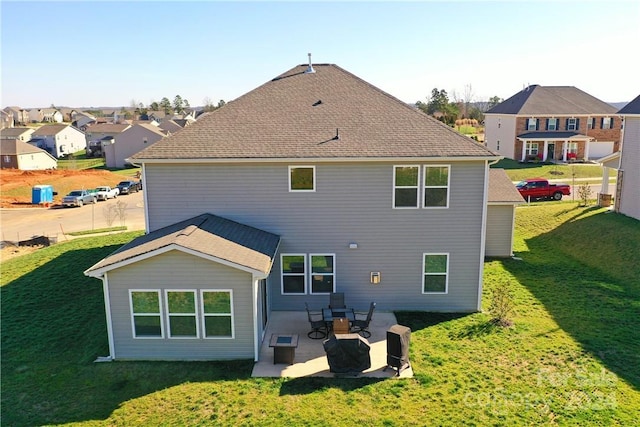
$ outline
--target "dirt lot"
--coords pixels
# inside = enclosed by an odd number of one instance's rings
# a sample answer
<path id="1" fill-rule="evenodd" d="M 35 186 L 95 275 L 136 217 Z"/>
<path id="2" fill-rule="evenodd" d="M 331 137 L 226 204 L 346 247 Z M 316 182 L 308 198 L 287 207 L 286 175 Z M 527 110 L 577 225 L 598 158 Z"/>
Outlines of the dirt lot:
<path id="1" fill-rule="evenodd" d="M 134 179 L 133 172 L 131 177 L 102 170 L 57 170 L 35 171 L 24 171 L 13 169 L 1 169 L 0 174 L 0 208 L 31 207 L 38 207 L 31 204 L 32 198 L 32 188 L 36 185 L 52 185 L 54 190 L 57 194 L 54 198 L 54 205 L 60 203 L 63 196 L 73 190 L 94 188 L 101 185 L 115 186 L 118 182 L 128 179 Z"/>

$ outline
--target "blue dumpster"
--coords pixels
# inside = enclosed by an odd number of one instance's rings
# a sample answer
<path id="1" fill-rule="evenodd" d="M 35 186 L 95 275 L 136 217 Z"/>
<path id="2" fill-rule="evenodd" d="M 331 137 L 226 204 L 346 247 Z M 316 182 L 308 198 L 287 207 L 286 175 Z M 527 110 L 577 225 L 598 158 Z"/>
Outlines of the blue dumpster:
<path id="1" fill-rule="evenodd" d="M 32 204 L 47 204 L 53 202 L 53 187 L 50 185 L 37 185 L 32 188 Z"/>

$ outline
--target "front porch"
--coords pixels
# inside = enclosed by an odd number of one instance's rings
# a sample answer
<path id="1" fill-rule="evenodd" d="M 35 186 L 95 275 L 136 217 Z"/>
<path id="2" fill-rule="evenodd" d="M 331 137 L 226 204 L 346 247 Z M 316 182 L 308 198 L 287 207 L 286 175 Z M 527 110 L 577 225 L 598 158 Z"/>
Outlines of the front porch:
<path id="1" fill-rule="evenodd" d="M 259 355 L 259 361 L 255 363 L 251 377 L 329 377 L 340 376 L 329 371 L 329 366 L 323 346 L 324 339 L 315 340 L 308 338 L 307 333 L 310 329 L 306 311 L 274 311 L 270 315 L 264 339 L 260 346 Z M 375 311 L 370 326 L 371 337 L 367 339 L 370 346 L 371 367 L 357 377 L 387 378 L 396 377 L 396 371 L 390 368 L 385 370 L 387 353 L 386 342 L 386 333 L 389 328 L 397 323 L 395 316 L 392 312 L 385 312 Z M 296 347 L 294 365 L 273 364 L 274 352 L 269 346 L 270 334 L 297 334 L 299 338 L 298 347 Z M 413 378 L 413 372 L 411 367 L 401 371 L 400 378 Z"/>

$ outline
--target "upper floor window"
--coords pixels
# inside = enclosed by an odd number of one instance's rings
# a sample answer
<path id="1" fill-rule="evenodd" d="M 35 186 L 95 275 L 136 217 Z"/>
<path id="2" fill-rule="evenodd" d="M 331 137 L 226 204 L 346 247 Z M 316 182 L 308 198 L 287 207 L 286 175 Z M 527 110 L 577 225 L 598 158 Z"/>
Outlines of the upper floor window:
<path id="1" fill-rule="evenodd" d="M 311 192 L 315 191 L 315 166 L 289 166 L 289 191 L 302 191 Z"/>
<path id="2" fill-rule="evenodd" d="M 448 207 L 449 183 L 449 166 L 433 166 L 429 165 L 424 167 L 424 202 L 423 207 Z"/>
<path id="3" fill-rule="evenodd" d="M 609 117 L 603 117 L 601 120 L 601 129 L 612 129 L 613 127 L 613 118 Z"/>
<path id="4" fill-rule="evenodd" d="M 547 130 L 550 131 L 554 131 L 558 130 L 558 119 L 556 118 L 551 118 L 547 119 Z"/>
<path id="5" fill-rule="evenodd" d="M 593 117 L 591 117 L 587 119 L 587 129 L 594 129 L 595 127 L 595 118 Z"/>
<path id="6" fill-rule="evenodd" d="M 418 203 L 419 170 L 419 166 L 394 166 L 394 187 L 393 204 L 394 208 L 418 208 Z"/>
<path id="7" fill-rule="evenodd" d="M 566 122 L 566 130 L 577 130 L 578 128 L 578 119 L 574 118 L 568 118 Z"/>
<path id="8" fill-rule="evenodd" d="M 538 119 L 534 118 L 531 118 L 527 119 L 527 130 L 530 131 L 534 131 L 538 130 Z"/>
<path id="9" fill-rule="evenodd" d="M 449 255 L 445 253 L 440 254 L 436 253 L 425 253 L 423 256 L 423 286 L 422 293 L 447 293 L 448 289 L 448 261 Z"/>

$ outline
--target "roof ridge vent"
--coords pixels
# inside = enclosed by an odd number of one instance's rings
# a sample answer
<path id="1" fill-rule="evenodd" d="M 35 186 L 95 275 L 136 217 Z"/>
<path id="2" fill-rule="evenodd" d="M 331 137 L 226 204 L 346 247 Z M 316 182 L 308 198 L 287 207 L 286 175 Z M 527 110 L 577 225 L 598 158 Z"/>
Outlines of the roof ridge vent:
<path id="1" fill-rule="evenodd" d="M 306 74 L 315 73 L 315 71 L 313 67 L 312 66 L 311 57 L 311 53 L 308 53 L 309 63 L 307 68 L 304 73 Z"/>

